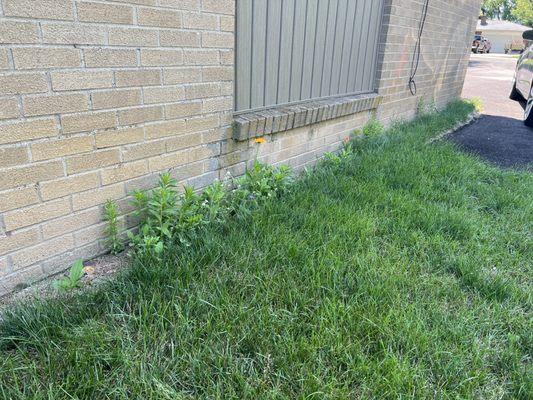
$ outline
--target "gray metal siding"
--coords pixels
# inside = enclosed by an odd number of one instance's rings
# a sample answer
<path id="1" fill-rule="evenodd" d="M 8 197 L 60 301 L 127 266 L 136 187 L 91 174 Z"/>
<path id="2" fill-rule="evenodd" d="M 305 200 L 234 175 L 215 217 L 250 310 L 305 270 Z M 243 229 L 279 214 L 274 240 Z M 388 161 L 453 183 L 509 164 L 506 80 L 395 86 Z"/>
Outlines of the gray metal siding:
<path id="1" fill-rule="evenodd" d="M 237 0 L 236 67 L 236 110 L 241 111 L 337 95 L 369 92 L 374 90 L 374 81 L 379 33 L 384 0 Z"/>

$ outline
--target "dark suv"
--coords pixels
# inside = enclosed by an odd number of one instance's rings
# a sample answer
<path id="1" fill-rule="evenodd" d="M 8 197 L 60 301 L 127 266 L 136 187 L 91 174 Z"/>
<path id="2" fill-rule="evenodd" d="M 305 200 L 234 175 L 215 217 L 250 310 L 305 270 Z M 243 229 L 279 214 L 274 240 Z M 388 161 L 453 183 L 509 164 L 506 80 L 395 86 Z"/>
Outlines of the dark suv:
<path id="1" fill-rule="evenodd" d="M 518 60 L 513 88 L 510 97 L 513 100 L 525 102 L 525 106 L 524 123 L 528 126 L 533 127 L 533 30 L 530 30 L 523 33 L 523 37 L 526 45 L 526 48 Z"/>

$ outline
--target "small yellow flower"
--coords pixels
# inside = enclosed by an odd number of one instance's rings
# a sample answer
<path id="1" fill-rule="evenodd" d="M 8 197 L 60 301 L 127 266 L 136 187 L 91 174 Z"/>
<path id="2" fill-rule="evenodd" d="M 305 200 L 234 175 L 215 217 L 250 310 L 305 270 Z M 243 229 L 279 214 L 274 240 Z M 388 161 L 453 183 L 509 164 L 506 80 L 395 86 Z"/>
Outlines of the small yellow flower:
<path id="1" fill-rule="evenodd" d="M 264 138 L 260 137 L 261 138 L 257 138 L 256 137 L 255 142 L 260 144 L 262 143 L 264 143 L 267 141 Z"/>

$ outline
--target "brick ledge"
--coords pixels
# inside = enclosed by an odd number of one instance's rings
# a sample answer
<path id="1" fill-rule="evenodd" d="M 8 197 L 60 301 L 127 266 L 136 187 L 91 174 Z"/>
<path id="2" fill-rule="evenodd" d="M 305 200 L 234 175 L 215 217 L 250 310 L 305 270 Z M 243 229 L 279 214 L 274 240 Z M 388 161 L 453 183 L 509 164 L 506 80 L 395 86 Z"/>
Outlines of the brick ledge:
<path id="1" fill-rule="evenodd" d="M 321 100 L 312 100 L 289 106 L 282 106 L 269 109 L 236 115 L 234 119 L 233 134 L 233 138 L 238 141 L 243 141 L 253 138 L 276 133 L 333 119 L 360 112 L 377 108 L 383 98 L 374 92 L 367 94 L 363 94 L 329 98 Z"/>

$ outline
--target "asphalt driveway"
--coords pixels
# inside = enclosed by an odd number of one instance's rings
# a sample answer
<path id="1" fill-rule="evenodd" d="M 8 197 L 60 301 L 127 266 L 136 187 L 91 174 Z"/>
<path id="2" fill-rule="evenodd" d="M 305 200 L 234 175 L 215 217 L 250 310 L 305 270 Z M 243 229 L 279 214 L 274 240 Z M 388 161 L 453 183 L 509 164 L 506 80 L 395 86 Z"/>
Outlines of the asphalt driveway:
<path id="1" fill-rule="evenodd" d="M 509 94 L 512 87 L 514 71 L 517 60 L 511 56 L 497 55 L 472 55 L 469 66 L 462 95 L 466 98 L 478 97 L 482 99 L 484 106 L 483 117 L 473 124 L 450 136 L 451 140 L 455 142 L 466 151 L 474 153 L 487 160 L 502 167 L 513 167 L 530 168 L 533 162 L 533 130 L 523 125 L 523 110 L 520 104 L 509 99 Z"/>

